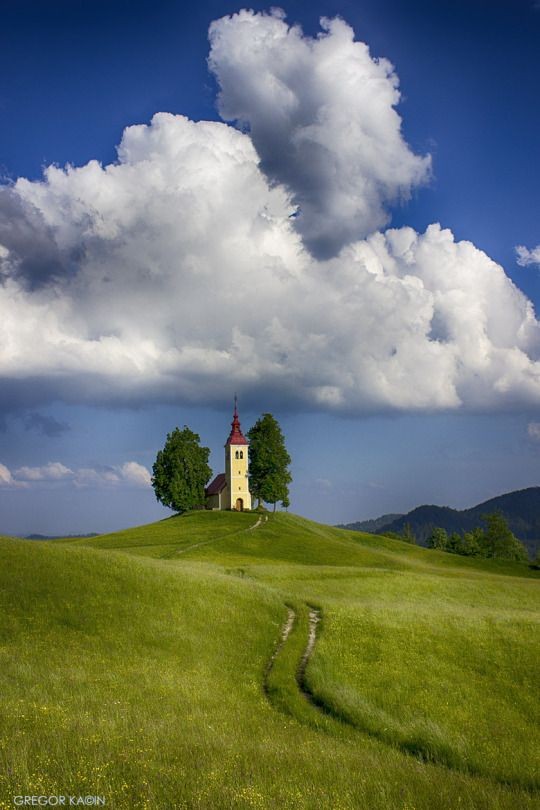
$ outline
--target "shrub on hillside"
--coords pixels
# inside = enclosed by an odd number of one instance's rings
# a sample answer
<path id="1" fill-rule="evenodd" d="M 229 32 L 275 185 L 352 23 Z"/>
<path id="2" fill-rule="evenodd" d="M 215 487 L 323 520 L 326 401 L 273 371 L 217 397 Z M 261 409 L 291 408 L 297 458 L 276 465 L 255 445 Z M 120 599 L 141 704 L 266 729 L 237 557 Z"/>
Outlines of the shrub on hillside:
<path id="1" fill-rule="evenodd" d="M 460 533 L 454 532 L 448 537 L 446 530 L 438 527 L 434 528 L 428 540 L 428 548 L 433 548 L 464 556 L 480 557 L 514 561 L 527 561 L 527 553 L 525 547 L 512 533 L 504 516 L 500 513 L 486 514 L 482 518 L 487 525 L 487 529 L 476 528 L 469 532 Z"/>
<path id="2" fill-rule="evenodd" d="M 484 552 L 483 556 L 490 558 L 519 561 L 527 561 L 527 552 L 523 544 L 515 537 L 510 529 L 506 520 L 502 514 L 498 513 L 484 515 L 482 519 L 488 525 L 480 540 Z"/>
<path id="3" fill-rule="evenodd" d="M 448 536 L 447 531 L 443 528 L 435 527 L 432 532 L 427 542 L 427 547 L 439 550 L 448 550 Z"/>

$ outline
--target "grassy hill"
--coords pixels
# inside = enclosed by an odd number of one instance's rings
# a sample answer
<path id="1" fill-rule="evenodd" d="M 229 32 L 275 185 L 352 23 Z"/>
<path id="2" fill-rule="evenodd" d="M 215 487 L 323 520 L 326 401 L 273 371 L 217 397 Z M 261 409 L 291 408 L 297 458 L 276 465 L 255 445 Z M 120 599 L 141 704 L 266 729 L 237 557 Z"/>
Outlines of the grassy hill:
<path id="1" fill-rule="evenodd" d="M 269 515 L 198 512 L 110 535 L 44 543 L 0 538 L 0 808 L 12 807 L 14 794 L 104 795 L 112 808 L 327 808 L 333 810 L 411 810 L 538 807 L 539 724 L 537 695 L 539 590 L 537 575 L 524 564 L 476 560 L 430 551 L 390 539 L 323 526 L 289 514 Z M 314 644 L 309 660 L 301 664 L 311 631 Z"/>

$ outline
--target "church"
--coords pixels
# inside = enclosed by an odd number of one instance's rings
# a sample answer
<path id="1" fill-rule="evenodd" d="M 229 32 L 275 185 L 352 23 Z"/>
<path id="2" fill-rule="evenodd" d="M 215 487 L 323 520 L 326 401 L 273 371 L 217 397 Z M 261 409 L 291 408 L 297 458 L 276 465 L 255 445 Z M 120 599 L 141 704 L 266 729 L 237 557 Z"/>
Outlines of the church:
<path id="1" fill-rule="evenodd" d="M 229 436 L 225 445 L 225 473 L 219 473 L 205 489 L 206 503 L 206 508 L 214 510 L 231 510 L 242 511 L 251 509 L 251 495 L 249 489 L 248 466 L 248 448 L 249 444 L 242 432 L 238 415 L 237 400 L 235 395 L 233 419 Z"/>

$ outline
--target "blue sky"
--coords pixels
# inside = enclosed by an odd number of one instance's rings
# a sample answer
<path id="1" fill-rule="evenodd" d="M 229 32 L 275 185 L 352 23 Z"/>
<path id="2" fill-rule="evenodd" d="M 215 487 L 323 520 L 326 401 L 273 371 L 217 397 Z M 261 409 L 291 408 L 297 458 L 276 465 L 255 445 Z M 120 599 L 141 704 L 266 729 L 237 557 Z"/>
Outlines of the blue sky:
<path id="1" fill-rule="evenodd" d="M 299 100 L 302 112 L 281 120 L 289 95 L 268 96 L 265 89 L 281 52 L 252 52 L 238 21 L 216 29 L 213 72 L 207 70 L 209 24 L 243 8 L 222 2 L 32 2 L 7 0 L 0 11 L 0 164 L 4 178 L 4 204 L 0 208 L 0 260 L 4 257 L 3 342 L 0 454 L 0 530 L 11 533 L 104 531 L 163 516 L 144 477 L 170 428 L 186 423 L 200 432 L 218 473 L 235 389 L 245 428 L 262 412 L 270 409 L 283 424 L 293 460 L 292 510 L 323 521 L 342 522 L 410 508 L 425 501 L 464 507 L 504 491 L 539 484 L 538 331 L 525 312 L 527 299 L 539 310 L 540 270 L 532 252 L 540 242 L 538 215 L 540 109 L 537 103 L 540 11 L 534 2 L 292 2 L 284 6 L 288 24 L 300 23 L 304 37 L 285 36 L 284 20 L 256 15 L 243 23 L 278 32 L 284 55 L 281 84 Z M 324 54 L 308 44 L 320 32 L 319 17 L 341 17 L 372 53 L 357 60 L 336 29 L 325 35 L 331 58 L 318 86 L 304 78 L 322 65 Z M 148 128 L 125 139 L 123 166 L 132 165 L 133 180 L 96 172 L 51 177 L 38 187 L 44 166 L 114 164 L 125 128 L 140 124 Z M 218 132 L 190 130 L 167 119 L 148 127 L 157 111 L 185 116 L 192 121 L 227 121 Z M 403 231 L 384 247 L 372 236 L 388 228 L 415 230 L 414 259 L 402 259 Z M 350 67 L 381 83 L 381 97 L 364 99 L 362 77 L 344 83 L 343 52 Z M 380 76 L 377 57 L 389 59 L 400 79 L 401 101 L 390 105 L 391 70 Z M 304 167 L 293 151 L 316 123 L 316 150 Z M 412 325 L 430 305 L 438 310 L 423 343 Z M 377 291 L 354 262 L 382 263 Z M 170 198 L 169 176 L 179 187 L 197 170 L 203 180 Z M 273 230 L 263 233 L 251 214 L 257 208 L 269 211 Z M 322 149 L 335 164 L 336 187 L 317 157 Z M 224 356 L 250 369 L 244 376 L 222 369 Z M 375 171 L 367 157 L 374 144 L 386 143 Z M 260 302 L 267 298 L 272 315 L 261 332 Z M 292 298 L 278 286 L 290 274 L 298 285 Z M 517 244 L 531 251 L 529 263 L 516 263 Z M 438 222 L 454 235 L 444 239 L 426 227 Z M 223 179 L 231 153 L 238 168 L 233 180 Z M 215 314 L 238 305 L 238 314 L 217 323 Z M 504 269 L 504 278 L 481 258 L 480 250 Z M 95 291 L 97 277 L 110 286 L 109 297 Z M 486 320 L 486 335 L 473 331 L 477 320 Z M 254 168 L 252 146 L 261 159 L 262 173 Z M 389 116 L 394 107 L 401 118 L 401 131 Z M 455 246 L 463 239 L 476 246 L 466 252 Z M 237 303 L 229 297 L 230 286 L 243 292 Z M 518 301 L 508 278 L 525 294 Z M 268 11 L 267 4 L 254 3 L 254 12 Z M 448 337 L 453 328 L 470 338 Z"/>

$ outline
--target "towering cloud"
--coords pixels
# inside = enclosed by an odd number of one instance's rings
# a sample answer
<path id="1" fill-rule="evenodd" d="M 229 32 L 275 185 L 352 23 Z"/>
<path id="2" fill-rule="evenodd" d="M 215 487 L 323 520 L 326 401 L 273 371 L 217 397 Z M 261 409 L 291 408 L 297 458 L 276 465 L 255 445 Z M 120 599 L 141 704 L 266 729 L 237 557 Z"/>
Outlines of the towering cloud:
<path id="1" fill-rule="evenodd" d="M 0 242 L 0 374 L 6 401 L 29 407 L 49 399 L 115 403 L 156 401 L 218 402 L 231 388 L 267 404 L 270 390 L 284 407 L 320 408 L 351 413 L 389 409 L 493 408 L 540 404 L 540 328 L 530 302 L 491 259 L 469 242 L 456 242 L 451 232 L 434 223 L 422 235 L 408 228 L 369 233 L 385 218 L 384 205 L 425 176 L 428 163 L 410 152 L 400 136 L 395 75 L 386 61 L 375 62 L 342 21 L 332 21 L 318 40 L 307 40 L 278 16 L 243 13 L 213 24 L 211 62 L 223 86 L 221 105 L 227 117 L 250 122 L 250 135 L 223 123 L 192 122 L 181 116 L 159 113 L 150 124 L 126 128 L 115 164 L 47 169 L 41 183 L 22 179 L 0 192 L 0 209 L 15 226 L 4 228 Z M 312 141 L 313 185 L 307 187 L 308 162 L 299 146 Z M 231 88 L 243 60 L 246 77 L 234 97 Z M 318 149 L 324 147 L 333 168 L 327 176 Z M 144 474 L 130 466 L 121 475 L 142 481 Z M 281 66 L 279 82 L 268 73 L 272 62 Z M 316 241 L 321 233 L 339 232 L 339 239 Z M 273 157 L 263 149 L 272 150 L 272 132 L 279 146 Z M 293 172 L 294 153 L 299 161 L 297 180 Z M 250 57 L 251 38 L 259 44 Z M 292 216 L 299 203 L 303 213 Z"/>
<path id="2" fill-rule="evenodd" d="M 261 167 L 272 182 L 284 183 L 299 211 L 294 224 L 310 251 L 319 258 L 329 258 L 346 244 L 366 236 L 389 221 L 386 204 L 408 197 L 412 188 L 427 179 L 431 160 L 414 155 L 401 135 L 401 120 L 395 108 L 400 99 L 397 76 L 389 60 L 372 58 L 366 44 L 354 41 L 354 31 L 341 19 L 321 20 L 323 31 L 316 40 L 305 37 L 299 27 L 288 27 L 281 12 L 266 14 L 242 11 L 213 23 L 210 28 L 211 49 L 209 63 L 220 84 L 219 109 L 223 118 L 247 127 L 261 160 Z"/>

